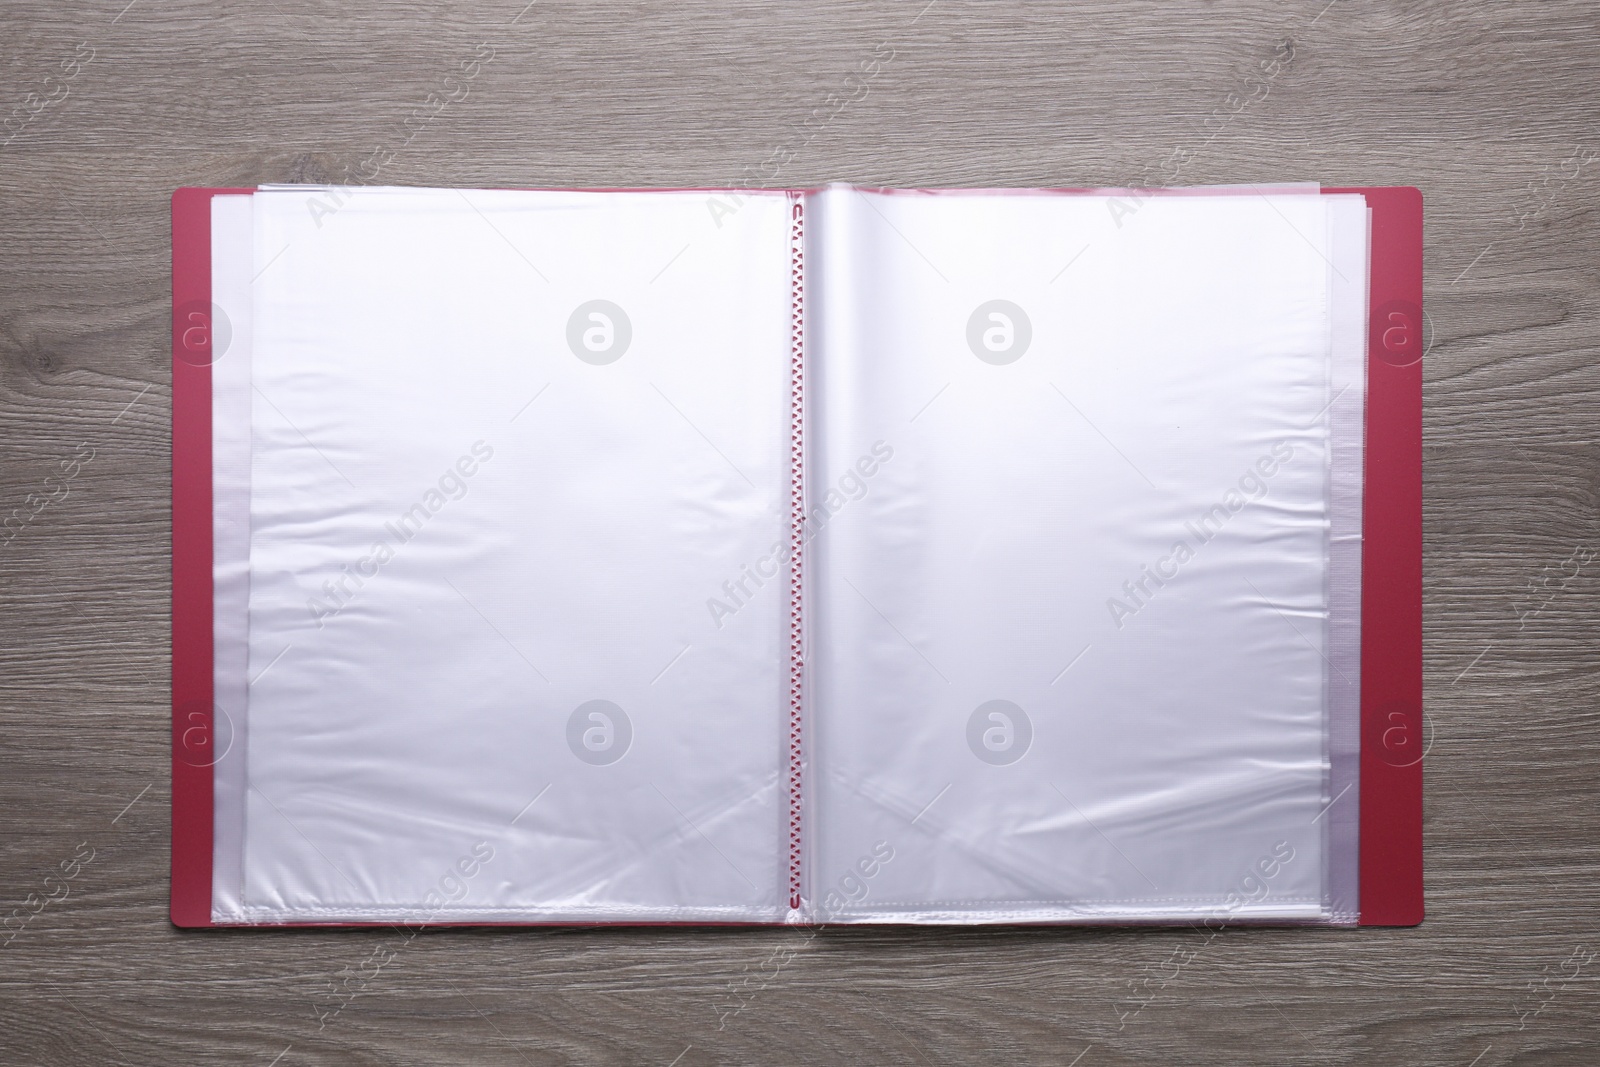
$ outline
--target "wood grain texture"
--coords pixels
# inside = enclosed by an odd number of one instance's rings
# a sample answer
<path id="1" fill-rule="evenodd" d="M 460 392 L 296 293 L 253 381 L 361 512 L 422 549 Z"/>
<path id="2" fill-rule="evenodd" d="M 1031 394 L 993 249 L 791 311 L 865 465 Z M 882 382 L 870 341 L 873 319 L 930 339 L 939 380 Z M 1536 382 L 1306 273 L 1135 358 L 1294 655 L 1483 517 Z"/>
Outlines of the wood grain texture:
<path id="1" fill-rule="evenodd" d="M 15 107 L 0 153 L 0 512 L 56 494 L 0 552 L 0 912 L 22 904 L 63 861 L 93 852 L 69 888 L 0 949 L 0 1063 L 11 1064 L 807 1064 L 1371 1064 L 1586 1067 L 1600 1061 L 1600 959 L 1575 966 L 1600 947 L 1598 563 L 1562 566 L 1575 549 L 1600 549 L 1600 18 L 1586 0 L 1494 3 L 1218 0 L 1195 4 L 925 0 L 724 5 L 503 0 L 484 4 L 194 0 L 7 0 L 0 37 L 0 119 Z M 765 184 L 1066 185 L 1280 181 L 1420 185 L 1427 199 L 1426 288 L 1433 343 L 1425 359 L 1427 923 L 1416 931 L 1230 930 L 1210 941 L 1187 930 L 530 930 L 185 932 L 167 924 L 169 487 L 168 197 L 175 186 L 343 180 L 381 148 L 383 183 L 477 186 L 724 185 L 779 157 Z M 320 1027 L 325 988 L 382 944 L 398 957 Z M 481 46 L 493 50 L 464 98 L 421 122 L 407 119 Z M 863 98 L 837 109 L 846 76 L 868 55 L 889 56 Z M 1292 56 L 1263 92 L 1245 76 L 1275 54 Z M 92 450 L 60 498 L 62 460 Z M 1157 996 L 1135 1014 L 1127 998 L 1144 983 Z"/>

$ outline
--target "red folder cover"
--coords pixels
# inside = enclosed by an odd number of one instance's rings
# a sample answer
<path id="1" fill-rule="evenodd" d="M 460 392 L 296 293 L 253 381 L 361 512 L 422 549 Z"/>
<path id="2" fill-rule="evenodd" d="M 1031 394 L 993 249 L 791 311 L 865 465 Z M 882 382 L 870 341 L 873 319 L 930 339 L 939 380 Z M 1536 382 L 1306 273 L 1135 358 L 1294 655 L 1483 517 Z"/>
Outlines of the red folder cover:
<path id="1" fill-rule="evenodd" d="M 172 922 L 184 927 L 211 926 L 213 779 L 214 752 L 211 407 L 211 300 L 210 201 L 215 194 L 250 193 L 250 189 L 183 189 L 174 193 L 172 204 L 173 291 L 172 340 L 173 421 L 172 584 L 173 655 L 172 670 Z"/>
<path id="2" fill-rule="evenodd" d="M 1372 213 L 1361 637 L 1360 924 L 1383 926 L 1414 926 L 1423 920 L 1422 833 L 1422 505 L 1423 205 L 1420 190 L 1408 188 L 1328 188 L 1323 192 L 1364 194 Z"/>
<path id="3" fill-rule="evenodd" d="M 1360 753 L 1360 926 L 1409 926 L 1423 921 L 1422 834 L 1422 719 L 1421 422 L 1423 331 L 1422 296 L 1422 196 L 1415 187 L 1325 188 L 1323 193 L 1363 195 L 1372 213 L 1362 588 Z M 172 378 L 173 382 L 172 477 L 172 923 L 182 927 L 211 927 L 213 764 L 221 758 L 213 720 L 212 456 L 210 207 L 213 195 L 251 193 L 249 188 L 184 188 L 173 193 Z"/>

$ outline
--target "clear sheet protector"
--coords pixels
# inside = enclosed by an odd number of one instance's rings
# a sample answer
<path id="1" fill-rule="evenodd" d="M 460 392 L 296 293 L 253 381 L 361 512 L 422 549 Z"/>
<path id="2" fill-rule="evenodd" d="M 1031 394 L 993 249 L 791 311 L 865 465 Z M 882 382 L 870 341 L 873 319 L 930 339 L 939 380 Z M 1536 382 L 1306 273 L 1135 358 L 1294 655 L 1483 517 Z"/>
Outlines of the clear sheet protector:
<path id="1" fill-rule="evenodd" d="M 1205 918 L 1355 922 L 1355 804 L 1329 805 L 1353 779 L 1358 660 L 1360 449 L 1367 250 L 1367 210 L 1360 196 L 1155 196 L 1138 203 L 1096 196 L 877 194 L 839 187 L 814 197 L 808 219 L 808 341 L 811 355 L 809 509 L 818 530 L 809 558 L 808 866 L 811 907 L 830 922 L 1184 921 Z M 1348 441 L 1330 448 L 1333 410 Z"/>
<path id="2" fill-rule="evenodd" d="M 711 226 L 702 195 L 275 189 L 250 196 L 250 240 L 241 247 L 229 197 L 213 207 L 224 248 L 213 269 L 224 312 L 253 336 L 217 361 L 216 407 L 248 411 L 248 468 L 218 459 L 216 479 L 248 484 L 248 588 L 248 697 L 239 715 L 240 683 L 218 688 L 219 704 L 241 723 L 242 760 L 219 761 L 214 904 L 215 921 L 780 920 L 788 904 L 782 793 L 782 599 L 775 588 L 721 621 L 708 617 L 706 602 L 786 536 L 790 266 L 788 201 L 782 194 L 747 197 L 735 216 Z M 219 458 L 240 443 L 218 434 Z M 229 278 L 249 277 L 248 302 Z"/>
<path id="3" fill-rule="evenodd" d="M 217 699 L 233 737 L 215 772 L 214 921 L 555 921 L 955 922 L 1234 919 L 1350 922 L 1355 916 L 1355 763 L 1367 222 L 1361 198 L 1246 194 L 1147 198 L 1124 216 L 1109 197 L 995 194 L 927 196 L 833 189 L 805 198 L 808 389 L 805 908 L 787 913 L 782 590 L 766 574 L 786 526 L 790 230 L 783 194 L 750 197 L 711 226 L 702 193 L 542 193 L 275 188 L 213 201 L 213 291 L 234 335 L 213 370 Z"/>

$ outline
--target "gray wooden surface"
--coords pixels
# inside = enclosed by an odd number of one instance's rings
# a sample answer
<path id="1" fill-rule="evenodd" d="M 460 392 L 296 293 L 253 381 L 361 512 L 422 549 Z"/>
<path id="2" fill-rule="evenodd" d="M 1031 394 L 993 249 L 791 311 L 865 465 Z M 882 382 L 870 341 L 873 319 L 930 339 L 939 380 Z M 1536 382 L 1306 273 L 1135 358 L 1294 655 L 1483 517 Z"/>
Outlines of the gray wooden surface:
<path id="1" fill-rule="evenodd" d="M 1585 0 L 1491 3 L 1222 0 L 1185 4 L 887 0 L 814 4 L 322 2 L 317 0 L 7 0 L 0 12 L 0 154 L 0 512 L 30 515 L 0 554 L 0 913 L 63 890 L 0 950 L 0 1062 L 8 1064 L 552 1064 L 871 1063 L 1589 1065 L 1600 1062 L 1596 623 L 1600 538 L 1600 214 L 1600 14 Z M 1190 930 L 823 931 L 635 930 L 364 932 L 181 932 L 168 925 L 169 195 L 173 187 L 367 178 L 376 159 L 379 182 L 478 186 L 730 184 L 755 169 L 771 184 L 1056 185 L 1278 181 L 1420 185 L 1427 199 L 1426 596 L 1428 922 L 1416 931 L 1230 930 L 1210 942 Z M 321 1027 L 315 1010 L 374 952 L 398 954 Z M 864 93 L 846 77 L 876 56 Z M 77 876 L 44 882 L 65 860 Z"/>

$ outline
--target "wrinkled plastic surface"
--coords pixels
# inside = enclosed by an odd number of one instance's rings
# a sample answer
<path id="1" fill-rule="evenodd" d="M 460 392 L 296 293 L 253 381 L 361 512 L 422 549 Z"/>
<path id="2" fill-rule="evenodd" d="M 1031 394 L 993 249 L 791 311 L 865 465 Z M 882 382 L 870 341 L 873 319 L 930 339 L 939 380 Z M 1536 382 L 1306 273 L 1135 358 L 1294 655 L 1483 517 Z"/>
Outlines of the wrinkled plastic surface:
<path id="1" fill-rule="evenodd" d="M 831 189 L 814 197 L 808 222 L 813 456 L 808 497 L 818 532 L 809 561 L 810 904 L 830 921 L 1166 921 L 1197 918 L 1354 921 L 1352 838 L 1330 854 L 1329 659 L 1331 326 L 1341 313 L 1358 327 L 1339 336 L 1342 366 L 1360 368 L 1366 208 L 1359 198 L 1242 195 L 1153 197 L 1135 205 L 1103 197 L 925 196 Z M 1342 257 L 1335 247 L 1334 214 L 1359 223 Z"/>
<path id="2" fill-rule="evenodd" d="M 707 194 L 275 189 L 213 204 L 213 289 L 235 335 L 214 371 L 217 699 L 233 739 L 215 774 L 214 921 L 781 921 L 788 918 L 783 593 L 774 560 L 786 530 L 790 248 L 785 197 L 745 194 L 708 213 Z M 1366 238 L 1361 198 L 1306 195 L 881 195 L 839 188 L 807 196 L 808 540 L 804 907 L 798 918 L 847 922 L 1170 921 L 1203 918 L 1350 922 L 1356 912 L 1353 785 Z"/>
<path id="3" fill-rule="evenodd" d="M 712 619 L 705 603 L 783 537 L 786 490 L 789 261 L 786 199 L 755 195 L 714 228 L 701 195 L 274 189 L 254 195 L 247 744 L 238 899 L 217 896 L 217 921 L 437 920 L 776 920 L 782 915 L 780 595 L 751 596 L 730 619 Z"/>

